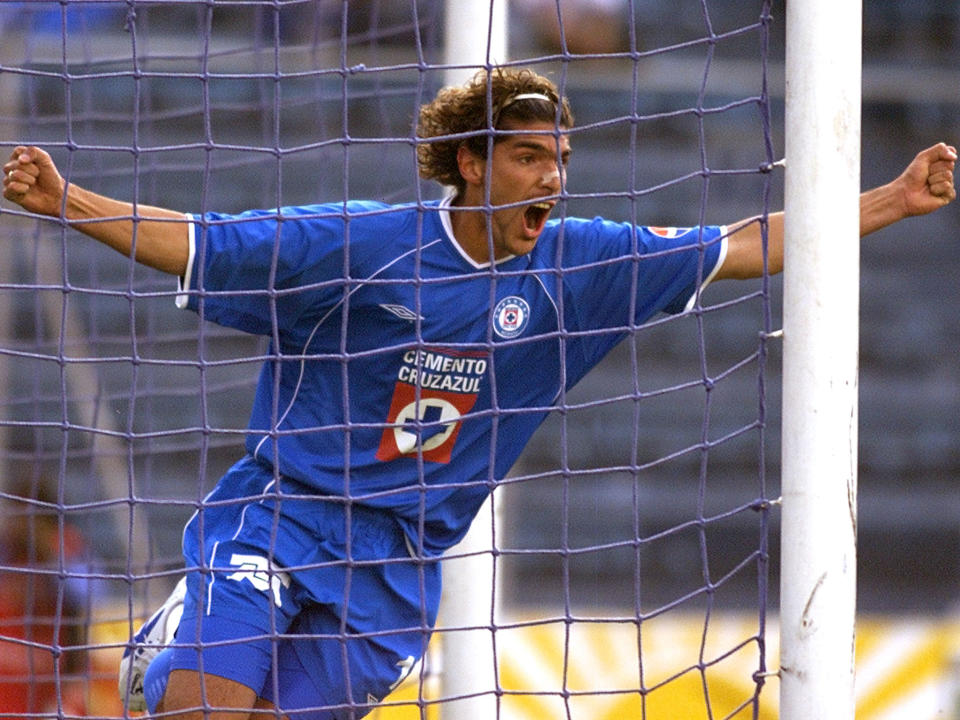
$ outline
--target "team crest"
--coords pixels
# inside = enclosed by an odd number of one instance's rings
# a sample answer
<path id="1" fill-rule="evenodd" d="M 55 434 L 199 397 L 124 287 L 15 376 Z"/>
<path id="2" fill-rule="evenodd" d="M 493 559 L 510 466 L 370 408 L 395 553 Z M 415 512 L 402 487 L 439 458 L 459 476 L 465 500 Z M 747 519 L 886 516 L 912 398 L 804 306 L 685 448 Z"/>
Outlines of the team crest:
<path id="1" fill-rule="evenodd" d="M 493 327 L 497 335 L 506 340 L 517 336 L 523 332 L 529 320 L 530 314 L 530 307 L 524 299 L 516 296 L 508 296 L 500 301 L 493 310 Z"/>

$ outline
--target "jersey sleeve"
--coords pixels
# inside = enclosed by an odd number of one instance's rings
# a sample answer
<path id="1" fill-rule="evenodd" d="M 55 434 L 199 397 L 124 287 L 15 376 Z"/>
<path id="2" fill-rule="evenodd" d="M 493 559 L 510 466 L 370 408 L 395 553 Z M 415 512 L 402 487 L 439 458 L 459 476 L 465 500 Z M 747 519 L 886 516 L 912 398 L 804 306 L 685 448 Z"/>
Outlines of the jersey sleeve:
<path id="1" fill-rule="evenodd" d="M 276 327 L 281 333 L 291 331 L 307 311 L 331 305 L 343 296 L 345 279 L 349 277 L 344 237 L 348 207 L 343 205 L 319 205 L 250 211 L 234 215 L 209 212 L 193 219 L 190 269 L 183 279 L 178 305 L 202 313 L 204 319 L 252 333 L 271 335 Z"/>
<path id="2" fill-rule="evenodd" d="M 660 312 L 679 313 L 692 306 L 699 292 L 720 269 L 726 250 L 726 231 L 724 227 L 654 228 L 614 223 L 600 219 L 590 220 L 566 220 L 557 241 L 562 244 L 565 329 L 571 333 L 568 357 L 567 384 L 570 388 L 627 335 L 630 328 L 640 325 Z"/>
<path id="3" fill-rule="evenodd" d="M 570 219 L 564 223 L 564 235 L 560 239 L 564 246 L 564 279 L 577 308 L 578 325 L 584 329 L 641 324 L 659 312 L 678 313 L 691 308 L 697 295 L 712 279 L 720 268 L 726 253 L 726 229 L 720 225 L 688 228 L 666 228 L 635 226 L 628 223 L 613 223 L 599 218 L 591 221 Z"/>

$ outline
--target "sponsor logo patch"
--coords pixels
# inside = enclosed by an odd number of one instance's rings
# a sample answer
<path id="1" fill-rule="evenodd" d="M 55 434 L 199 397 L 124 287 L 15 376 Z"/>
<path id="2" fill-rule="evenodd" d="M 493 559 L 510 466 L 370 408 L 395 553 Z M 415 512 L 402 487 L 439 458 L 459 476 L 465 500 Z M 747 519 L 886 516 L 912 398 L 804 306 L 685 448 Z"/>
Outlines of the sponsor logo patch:
<path id="1" fill-rule="evenodd" d="M 410 350 L 403 354 L 386 422 L 376 456 L 378 460 L 389 461 L 404 457 L 415 458 L 420 452 L 425 462 L 449 463 L 462 423 L 462 417 L 471 410 L 476 401 L 488 363 L 484 353 L 461 353 L 436 349 Z"/>

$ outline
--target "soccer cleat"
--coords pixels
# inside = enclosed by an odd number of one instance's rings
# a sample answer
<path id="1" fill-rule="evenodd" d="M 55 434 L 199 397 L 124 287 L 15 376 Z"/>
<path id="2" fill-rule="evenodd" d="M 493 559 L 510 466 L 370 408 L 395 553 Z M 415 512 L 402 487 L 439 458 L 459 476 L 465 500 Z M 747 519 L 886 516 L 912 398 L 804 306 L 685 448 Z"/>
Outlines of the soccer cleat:
<path id="1" fill-rule="evenodd" d="M 133 637 L 133 646 L 125 649 L 119 666 L 118 688 L 120 696 L 127 710 L 140 712 L 147 709 L 143 688 L 144 676 L 149 665 L 160 652 L 172 643 L 183 612 L 183 604 L 186 591 L 186 578 L 182 578 L 164 603 L 147 621 Z"/>

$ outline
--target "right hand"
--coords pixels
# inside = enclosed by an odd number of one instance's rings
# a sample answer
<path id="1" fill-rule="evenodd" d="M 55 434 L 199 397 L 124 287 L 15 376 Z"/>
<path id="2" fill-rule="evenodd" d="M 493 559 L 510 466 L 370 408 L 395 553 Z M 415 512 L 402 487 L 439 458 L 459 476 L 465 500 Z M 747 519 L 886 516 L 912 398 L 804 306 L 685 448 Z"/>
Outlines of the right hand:
<path id="1" fill-rule="evenodd" d="M 3 197 L 19 205 L 29 212 L 50 216 L 59 216 L 62 211 L 65 183 L 49 154 L 38 147 L 17 146 L 12 152 L 9 159 L 3 166 Z"/>

